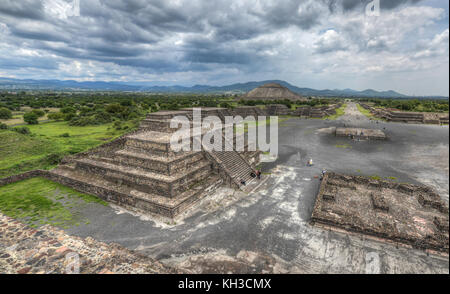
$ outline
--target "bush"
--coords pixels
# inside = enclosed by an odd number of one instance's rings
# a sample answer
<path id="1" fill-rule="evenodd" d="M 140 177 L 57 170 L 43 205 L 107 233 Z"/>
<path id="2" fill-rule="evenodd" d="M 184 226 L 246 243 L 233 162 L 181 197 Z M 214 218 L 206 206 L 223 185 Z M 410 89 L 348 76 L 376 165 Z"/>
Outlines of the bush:
<path id="1" fill-rule="evenodd" d="M 24 121 L 28 124 L 32 125 L 33 124 L 38 124 L 38 118 L 39 118 L 37 114 L 33 112 L 28 112 L 23 115 L 23 117 Z"/>
<path id="2" fill-rule="evenodd" d="M 57 113 L 52 113 L 48 114 L 48 118 L 51 120 L 63 120 L 65 116 L 64 114 L 60 112 L 55 112 Z"/>
<path id="3" fill-rule="evenodd" d="M 0 130 L 4 130 L 8 129 L 8 126 L 6 124 L 2 123 L 0 123 Z"/>
<path id="4" fill-rule="evenodd" d="M 25 127 L 16 127 L 12 129 L 14 131 L 21 134 L 27 135 L 31 134 L 31 132 L 29 128 Z"/>
<path id="5" fill-rule="evenodd" d="M 33 111 L 31 112 L 36 114 L 38 118 L 45 116 L 45 112 L 41 110 L 37 109 L 33 110 L 31 110 Z"/>
<path id="6" fill-rule="evenodd" d="M 115 103 L 116 104 L 110 104 L 105 107 L 106 112 L 116 114 L 121 113 L 124 109 L 124 107 L 119 104 Z"/>
<path id="7" fill-rule="evenodd" d="M 76 117 L 76 113 L 74 112 L 68 112 L 70 113 L 65 113 L 64 116 L 64 120 L 66 121 L 70 121 L 74 118 Z"/>
<path id="8" fill-rule="evenodd" d="M 113 125 L 113 127 L 117 130 L 121 130 L 122 128 L 121 122 L 119 121 L 115 121 Z"/>
<path id="9" fill-rule="evenodd" d="M 10 119 L 14 116 L 12 116 L 12 112 L 8 109 L 3 107 L 1 108 L 0 109 L 0 119 Z"/>
<path id="10" fill-rule="evenodd" d="M 70 134 L 68 133 L 64 133 L 59 136 L 61 137 L 66 137 L 64 138 L 70 137 Z"/>
<path id="11" fill-rule="evenodd" d="M 76 113 L 76 112 L 75 108 L 68 106 L 69 107 L 64 107 L 60 109 L 60 112 L 66 114 L 72 113 Z"/>
<path id="12" fill-rule="evenodd" d="M 54 153 L 46 156 L 45 160 L 50 164 L 54 165 L 59 164 L 62 160 L 63 156 L 59 154 Z"/>

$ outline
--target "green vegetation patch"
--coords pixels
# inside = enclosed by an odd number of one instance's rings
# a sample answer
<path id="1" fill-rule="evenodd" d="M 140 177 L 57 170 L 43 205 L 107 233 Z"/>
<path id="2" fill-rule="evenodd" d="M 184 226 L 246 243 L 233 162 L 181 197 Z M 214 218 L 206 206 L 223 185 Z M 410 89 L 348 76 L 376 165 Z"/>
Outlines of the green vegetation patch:
<path id="1" fill-rule="evenodd" d="M 75 225 L 79 225 L 82 222 L 86 224 L 90 222 L 80 216 L 80 209 L 90 203 L 98 203 L 106 206 L 107 203 L 96 197 L 80 193 L 70 188 L 43 178 L 38 177 L 0 187 L 0 211 L 6 215 L 23 221 L 29 225 L 35 227 L 38 225 L 48 224 L 65 228 Z"/>
<path id="2" fill-rule="evenodd" d="M 66 122 L 50 122 L 36 125 L 32 125 L 26 126 L 32 134 L 24 134 L 10 130 L 0 130 L 0 178 L 35 169 L 49 169 L 55 167 L 58 163 L 57 159 L 67 155 L 85 151 L 103 144 L 116 138 L 133 128 L 133 122 L 122 123 L 129 128 L 122 128 L 119 130 L 113 127 L 113 124 L 108 124 L 93 126 L 87 126 L 81 127 L 71 126 Z"/>
<path id="3" fill-rule="evenodd" d="M 350 149 L 353 147 L 349 144 L 345 143 L 343 144 L 336 144 L 335 147 L 345 149 Z"/>
<path id="4" fill-rule="evenodd" d="M 345 110 L 347 106 L 347 104 L 343 104 L 341 107 L 336 109 L 336 114 L 323 118 L 325 119 L 332 120 L 336 120 L 338 118 L 344 115 L 345 114 Z"/>
<path id="5" fill-rule="evenodd" d="M 377 120 L 384 120 L 375 116 L 368 110 L 364 108 L 359 104 L 356 104 L 358 111 L 365 116 L 370 119 Z"/>

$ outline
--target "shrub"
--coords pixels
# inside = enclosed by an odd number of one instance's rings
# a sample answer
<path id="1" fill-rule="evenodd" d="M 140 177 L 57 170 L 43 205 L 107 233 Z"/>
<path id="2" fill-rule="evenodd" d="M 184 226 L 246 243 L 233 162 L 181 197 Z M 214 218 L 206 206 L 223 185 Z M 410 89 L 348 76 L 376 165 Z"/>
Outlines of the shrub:
<path id="1" fill-rule="evenodd" d="M 70 121 L 74 118 L 76 117 L 76 113 L 74 112 L 68 112 L 70 113 L 65 113 L 64 116 L 64 120 L 66 121 Z"/>
<path id="2" fill-rule="evenodd" d="M 21 134 L 27 135 L 31 134 L 31 132 L 29 128 L 25 127 L 16 127 L 12 129 L 14 131 Z"/>
<path id="3" fill-rule="evenodd" d="M 48 163 L 53 165 L 58 164 L 62 161 L 62 155 L 54 153 L 46 156 L 45 159 Z"/>
<path id="4" fill-rule="evenodd" d="M 76 112 L 75 108 L 68 106 L 66 107 L 64 107 L 60 109 L 60 112 L 65 114 L 72 113 L 76 113 Z"/>
<path id="5" fill-rule="evenodd" d="M 116 104 L 110 104 L 105 107 L 106 112 L 116 114 L 121 113 L 124 109 L 124 107 L 119 104 L 115 103 Z"/>
<path id="6" fill-rule="evenodd" d="M 113 125 L 113 127 L 117 130 L 121 130 L 122 128 L 121 122 L 119 121 L 115 121 Z"/>
<path id="7" fill-rule="evenodd" d="M 41 110 L 37 109 L 33 110 L 31 110 L 33 111 L 31 112 L 36 114 L 38 118 L 45 116 L 45 112 Z"/>
<path id="8" fill-rule="evenodd" d="M 67 138 L 65 137 L 70 137 L 70 134 L 68 133 L 64 133 L 60 135 L 60 137 L 64 137 Z"/>
<path id="9" fill-rule="evenodd" d="M 8 126 L 6 124 L 2 123 L 0 123 L 0 130 L 4 130 L 8 129 Z"/>
<path id="10" fill-rule="evenodd" d="M 63 113 L 59 112 L 54 112 L 56 113 L 52 113 L 48 114 L 48 118 L 51 120 L 63 120 L 65 116 Z"/>
<path id="11" fill-rule="evenodd" d="M 0 119 L 10 119 L 14 116 L 12 116 L 12 112 L 8 109 L 3 107 L 1 108 L 0 109 Z"/>
<path id="12" fill-rule="evenodd" d="M 23 117 L 24 121 L 28 124 L 32 125 L 33 124 L 38 124 L 38 118 L 39 118 L 37 114 L 33 112 L 28 112 L 23 115 Z"/>

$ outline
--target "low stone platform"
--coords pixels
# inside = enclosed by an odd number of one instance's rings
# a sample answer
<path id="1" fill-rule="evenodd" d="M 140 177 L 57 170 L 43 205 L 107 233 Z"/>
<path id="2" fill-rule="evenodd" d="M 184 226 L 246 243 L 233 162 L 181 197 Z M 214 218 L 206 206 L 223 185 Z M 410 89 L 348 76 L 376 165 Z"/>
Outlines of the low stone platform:
<path id="1" fill-rule="evenodd" d="M 449 210 L 447 205 L 443 202 L 438 194 L 428 187 L 409 184 L 403 184 L 371 179 L 366 177 L 341 175 L 330 172 L 326 174 L 322 181 L 311 219 L 312 223 L 326 226 L 326 227 L 369 235 L 385 241 L 391 241 L 434 252 L 449 254 Z"/>
<path id="2" fill-rule="evenodd" d="M 375 140 L 384 140 L 387 138 L 384 132 L 380 130 L 376 129 L 351 128 L 336 128 L 336 136 L 341 137 L 347 137 L 356 139 Z"/>
<path id="3" fill-rule="evenodd" d="M 93 274 L 150 274 L 179 273 L 179 271 L 164 265 L 157 261 L 129 250 L 117 244 L 108 244 L 97 241 L 89 237 L 85 239 L 67 235 L 63 231 L 48 225 L 40 228 L 34 229 L 0 213 L 0 274 L 63 274 L 70 273 Z"/>

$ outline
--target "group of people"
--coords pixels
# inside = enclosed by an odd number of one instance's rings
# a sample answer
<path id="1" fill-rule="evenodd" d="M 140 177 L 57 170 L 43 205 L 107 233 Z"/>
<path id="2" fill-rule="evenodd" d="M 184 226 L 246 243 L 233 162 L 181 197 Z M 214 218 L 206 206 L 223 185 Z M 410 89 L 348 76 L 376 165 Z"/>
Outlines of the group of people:
<path id="1" fill-rule="evenodd" d="M 308 160 L 308 161 L 306 165 L 309 167 L 310 167 L 314 166 L 313 159 L 312 159 Z M 322 180 L 327 172 L 325 169 L 323 169 L 320 177 L 320 180 Z"/>
<path id="2" fill-rule="evenodd" d="M 257 170 L 256 171 L 252 171 L 250 175 L 253 178 L 257 178 L 259 181 L 261 178 L 261 171 Z M 246 181 L 243 179 L 242 178 L 240 182 L 241 184 L 241 185 L 245 186 L 246 185 Z"/>

